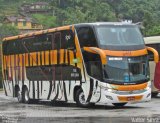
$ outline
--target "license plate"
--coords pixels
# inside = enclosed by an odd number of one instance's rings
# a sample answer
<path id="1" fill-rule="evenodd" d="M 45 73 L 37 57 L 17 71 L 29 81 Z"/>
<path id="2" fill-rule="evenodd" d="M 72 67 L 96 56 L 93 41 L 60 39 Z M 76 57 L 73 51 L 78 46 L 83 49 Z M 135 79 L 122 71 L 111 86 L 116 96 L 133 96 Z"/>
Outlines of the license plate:
<path id="1" fill-rule="evenodd" d="M 127 97 L 127 100 L 130 101 L 134 101 L 135 99 L 135 97 L 133 96 L 129 97 Z"/>

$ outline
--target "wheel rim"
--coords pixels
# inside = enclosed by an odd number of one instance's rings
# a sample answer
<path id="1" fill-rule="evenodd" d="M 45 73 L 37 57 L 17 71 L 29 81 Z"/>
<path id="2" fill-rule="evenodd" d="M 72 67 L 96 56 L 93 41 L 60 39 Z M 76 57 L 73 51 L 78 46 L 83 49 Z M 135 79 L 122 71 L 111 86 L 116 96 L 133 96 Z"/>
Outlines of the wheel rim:
<path id="1" fill-rule="evenodd" d="M 21 94 L 19 90 L 18 94 L 18 98 L 17 96 L 19 102 L 21 102 Z"/>
<path id="2" fill-rule="evenodd" d="M 79 100 L 81 104 L 85 105 L 89 103 L 85 101 L 85 97 L 84 92 L 81 92 L 79 96 Z"/>
<path id="3" fill-rule="evenodd" d="M 27 89 L 25 92 L 25 101 L 28 101 L 29 99 L 29 95 Z"/>

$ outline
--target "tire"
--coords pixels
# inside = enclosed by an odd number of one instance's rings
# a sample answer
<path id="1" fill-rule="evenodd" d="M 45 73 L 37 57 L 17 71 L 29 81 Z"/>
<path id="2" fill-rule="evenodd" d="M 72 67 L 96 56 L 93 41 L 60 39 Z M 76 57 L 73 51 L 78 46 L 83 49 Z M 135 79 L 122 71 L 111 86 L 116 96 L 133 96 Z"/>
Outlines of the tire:
<path id="1" fill-rule="evenodd" d="M 24 88 L 22 91 L 22 102 L 26 104 L 29 104 L 30 102 L 29 92 L 27 88 Z"/>
<path id="2" fill-rule="evenodd" d="M 156 97 L 157 97 L 159 93 L 157 92 L 152 92 L 151 95 L 151 97 L 155 98 Z"/>
<path id="3" fill-rule="evenodd" d="M 85 101 L 85 98 L 84 93 L 82 89 L 80 89 L 76 91 L 76 95 L 75 100 L 77 104 L 77 106 L 82 107 L 89 107 L 90 105 L 90 103 Z"/>
<path id="4" fill-rule="evenodd" d="M 122 107 L 126 105 L 128 103 L 114 103 L 112 104 L 116 107 Z"/>

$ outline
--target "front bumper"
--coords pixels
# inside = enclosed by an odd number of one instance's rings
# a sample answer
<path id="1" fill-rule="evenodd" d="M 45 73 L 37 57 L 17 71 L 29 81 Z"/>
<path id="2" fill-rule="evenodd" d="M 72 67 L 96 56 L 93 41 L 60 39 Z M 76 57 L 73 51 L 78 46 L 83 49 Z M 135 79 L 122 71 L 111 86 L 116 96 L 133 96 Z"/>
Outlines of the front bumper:
<path id="1" fill-rule="evenodd" d="M 114 91 L 110 89 L 111 90 L 107 89 L 102 89 L 101 92 L 101 96 L 100 103 L 124 103 L 124 102 L 128 103 L 143 102 L 150 101 L 151 99 L 151 89 L 152 88 L 148 87 L 147 88 L 143 90 L 131 91 Z"/>

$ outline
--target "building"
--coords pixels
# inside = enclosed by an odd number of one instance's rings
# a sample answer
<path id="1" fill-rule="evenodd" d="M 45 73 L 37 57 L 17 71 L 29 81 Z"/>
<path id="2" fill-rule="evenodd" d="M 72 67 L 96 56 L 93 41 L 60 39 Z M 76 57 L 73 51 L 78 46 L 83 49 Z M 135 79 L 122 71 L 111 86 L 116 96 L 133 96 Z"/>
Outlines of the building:
<path id="1" fill-rule="evenodd" d="M 3 22 L 9 24 L 13 25 L 11 26 L 16 26 L 20 31 L 21 33 L 34 32 L 32 31 L 42 30 L 43 28 L 44 27 L 40 24 L 39 24 L 34 20 L 30 17 L 24 16 L 7 16 L 5 17 Z"/>
<path id="2" fill-rule="evenodd" d="M 22 4 L 20 8 L 19 7 L 19 12 L 22 12 L 28 14 L 42 13 L 46 13 L 50 12 L 51 8 L 49 5 L 49 3 L 45 2 L 36 2 L 34 3 L 33 3 L 29 4 L 31 3 L 26 3 Z"/>

